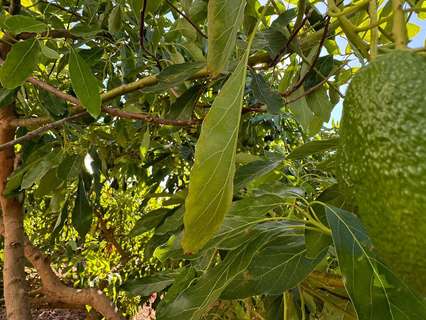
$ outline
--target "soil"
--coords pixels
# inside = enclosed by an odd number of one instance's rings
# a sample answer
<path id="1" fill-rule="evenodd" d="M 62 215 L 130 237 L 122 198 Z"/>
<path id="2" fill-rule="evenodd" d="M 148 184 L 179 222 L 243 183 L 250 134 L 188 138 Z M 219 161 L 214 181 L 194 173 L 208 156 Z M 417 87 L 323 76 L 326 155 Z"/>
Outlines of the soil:
<path id="1" fill-rule="evenodd" d="M 85 312 L 83 311 L 56 309 L 51 310 L 47 309 L 41 309 L 39 310 L 32 310 L 32 316 L 33 320 L 86 320 Z M 0 320 L 6 320 L 6 315 L 3 309 L 0 313 Z"/>

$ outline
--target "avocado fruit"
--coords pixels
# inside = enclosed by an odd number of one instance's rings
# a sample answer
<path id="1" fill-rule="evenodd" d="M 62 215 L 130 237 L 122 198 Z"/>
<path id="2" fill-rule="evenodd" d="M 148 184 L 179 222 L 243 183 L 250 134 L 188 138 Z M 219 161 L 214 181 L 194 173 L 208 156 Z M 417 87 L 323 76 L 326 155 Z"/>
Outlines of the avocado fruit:
<path id="1" fill-rule="evenodd" d="M 375 59 L 356 73 L 350 83 L 344 101 L 340 132 L 340 139 L 337 155 L 338 162 L 337 175 L 347 195 L 356 203 L 358 209 L 357 213 L 371 238 L 375 251 L 400 279 L 420 294 L 426 297 L 426 58 L 405 50 L 394 50 Z"/>

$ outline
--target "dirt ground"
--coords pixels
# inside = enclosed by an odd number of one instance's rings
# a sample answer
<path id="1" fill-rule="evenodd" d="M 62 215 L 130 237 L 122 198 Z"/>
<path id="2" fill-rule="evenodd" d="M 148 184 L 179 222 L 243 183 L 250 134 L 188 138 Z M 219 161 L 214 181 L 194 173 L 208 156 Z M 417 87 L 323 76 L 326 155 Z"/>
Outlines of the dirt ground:
<path id="1" fill-rule="evenodd" d="M 86 319 L 85 316 L 85 312 L 81 311 L 69 310 L 57 309 L 51 310 L 44 309 L 40 310 L 33 310 L 32 312 L 33 320 L 82 320 Z M 6 315 L 4 310 L 3 309 L 0 313 L 0 320 L 6 320 Z"/>

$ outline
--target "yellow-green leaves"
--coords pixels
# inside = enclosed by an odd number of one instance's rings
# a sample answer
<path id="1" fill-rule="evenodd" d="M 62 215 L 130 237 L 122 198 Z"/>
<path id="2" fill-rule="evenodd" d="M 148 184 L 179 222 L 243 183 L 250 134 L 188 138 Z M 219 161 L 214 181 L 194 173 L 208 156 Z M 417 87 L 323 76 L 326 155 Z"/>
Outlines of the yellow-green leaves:
<path id="1" fill-rule="evenodd" d="M 235 160 L 237 140 L 244 90 L 245 85 L 247 54 L 241 60 L 232 75 L 226 82 L 221 91 L 216 98 L 203 123 L 199 139 L 196 146 L 194 165 L 191 172 L 188 195 L 186 199 L 184 219 L 185 231 L 182 246 L 186 252 L 196 252 L 208 241 L 221 225 L 225 214 L 230 209 L 233 191 L 233 182 L 235 170 Z"/>
<path id="2" fill-rule="evenodd" d="M 0 80 L 3 86 L 8 89 L 13 89 L 23 84 L 27 78 L 34 70 L 38 62 L 40 47 L 38 40 L 34 39 L 30 39 L 25 41 L 19 42 L 13 45 L 11 50 L 7 56 L 6 60 L 0 70 Z"/>
<path id="3" fill-rule="evenodd" d="M 99 91 L 98 83 L 96 77 L 92 73 L 89 67 L 79 54 L 72 48 L 70 51 L 69 64 L 69 70 L 72 86 L 75 92 L 81 103 L 94 118 L 98 117 L 101 111 L 101 99 Z"/>
<path id="4" fill-rule="evenodd" d="M 237 32 L 242 23 L 246 1 L 242 0 L 210 0 L 208 3 L 208 51 L 207 58 L 208 70 L 214 76 L 220 74 L 226 67 L 229 60 L 235 48 L 235 45 Z"/>

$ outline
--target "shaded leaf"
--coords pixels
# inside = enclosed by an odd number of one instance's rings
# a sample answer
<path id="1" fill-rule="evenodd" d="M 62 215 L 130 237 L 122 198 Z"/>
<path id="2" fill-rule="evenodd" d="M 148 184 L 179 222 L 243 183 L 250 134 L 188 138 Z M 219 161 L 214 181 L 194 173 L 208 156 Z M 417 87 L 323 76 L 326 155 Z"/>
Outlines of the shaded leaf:
<path id="1" fill-rule="evenodd" d="M 227 66 L 235 47 L 237 33 L 241 26 L 243 18 L 246 1 L 240 0 L 210 0 L 208 3 L 208 43 L 207 66 L 210 73 L 215 76 L 223 72 Z"/>
<path id="2" fill-rule="evenodd" d="M 98 117 L 101 111 L 101 100 L 98 83 L 96 77 L 92 73 L 89 67 L 80 55 L 71 47 L 69 58 L 69 71 L 72 84 L 74 90 L 81 103 L 94 118 Z"/>
<path id="3" fill-rule="evenodd" d="M 191 119 L 194 107 L 199 97 L 200 90 L 200 86 L 196 85 L 185 91 L 182 95 L 178 97 L 174 103 L 172 104 L 170 112 L 167 114 L 167 118 L 172 119 L 176 119 L 187 120 Z"/>
<path id="4" fill-rule="evenodd" d="M 249 182 L 270 172 L 275 169 L 281 164 L 284 158 L 280 157 L 264 160 L 257 160 L 249 163 L 245 165 L 239 167 L 236 172 L 234 182 L 234 187 L 235 191 L 237 191 L 248 184 Z"/>
<path id="5" fill-rule="evenodd" d="M 78 183 L 78 188 L 76 196 L 74 208 L 72 214 L 72 224 L 79 234 L 81 238 L 85 239 L 84 238 L 90 229 L 92 221 L 93 215 L 92 209 L 89 202 L 85 183 L 83 178 L 80 176 Z"/>
<path id="6" fill-rule="evenodd" d="M 0 80 L 3 86 L 8 89 L 13 89 L 23 84 L 28 77 L 33 72 L 37 65 L 39 59 L 40 47 L 38 40 L 34 38 L 18 42 L 13 45 L 11 50 L 8 54 L 5 61 L 0 69 Z"/>
<path id="7" fill-rule="evenodd" d="M 226 288 L 221 297 L 225 299 L 237 299 L 263 294 L 273 295 L 281 293 L 294 287 L 303 280 L 316 266 L 324 257 L 326 250 L 323 250 L 320 255 L 313 259 L 306 258 L 306 251 L 303 236 L 288 234 L 284 231 L 271 242 L 266 245 L 253 259 L 246 272 L 235 278 L 233 282 Z M 268 225 L 272 228 L 277 224 Z"/>
<path id="8" fill-rule="evenodd" d="M 108 19 L 108 30 L 113 33 L 116 32 L 120 31 L 122 22 L 122 13 L 121 8 L 118 4 L 118 6 L 114 7 L 111 12 Z"/>
<path id="9" fill-rule="evenodd" d="M 170 212 L 170 211 L 171 210 L 162 208 L 160 209 L 154 210 L 150 212 L 143 216 L 140 220 L 136 222 L 136 224 L 130 233 L 129 236 L 133 237 L 139 235 L 152 229 L 158 226 Z"/>
<path id="10" fill-rule="evenodd" d="M 12 90 L 4 88 L 0 88 L 0 108 L 6 106 L 10 105 L 14 100 L 15 99 L 15 95 L 17 91 L 17 89 L 12 89 Z"/>
<path id="11" fill-rule="evenodd" d="M 280 113 L 281 109 L 283 106 L 283 100 L 279 93 L 271 89 L 261 74 L 256 73 L 252 72 L 252 87 L 254 96 L 261 102 L 267 105 L 268 111 L 271 113 L 276 114 Z"/>
<path id="12" fill-rule="evenodd" d="M 327 219 L 331 228 L 340 268 L 344 277 L 346 288 L 350 296 L 360 320 L 373 319 L 377 320 L 422 319 L 426 318 L 426 303 L 412 291 L 395 276 L 388 267 L 378 260 L 372 251 L 373 245 L 358 218 L 350 212 L 334 207 L 326 207 L 326 213 Z"/>

